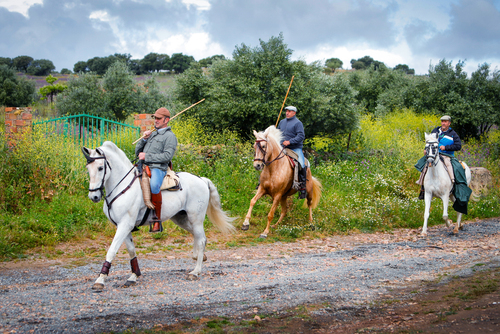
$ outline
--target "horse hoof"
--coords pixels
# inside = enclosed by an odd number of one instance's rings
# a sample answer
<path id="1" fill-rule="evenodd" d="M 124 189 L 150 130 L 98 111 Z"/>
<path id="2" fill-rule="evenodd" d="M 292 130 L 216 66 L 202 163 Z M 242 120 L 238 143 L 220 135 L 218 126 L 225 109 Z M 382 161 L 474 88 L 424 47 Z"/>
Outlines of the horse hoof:
<path id="1" fill-rule="evenodd" d="M 199 278 L 199 276 L 198 275 L 190 274 L 187 276 L 187 280 L 192 281 L 198 280 Z"/>
<path id="2" fill-rule="evenodd" d="M 249 225 L 242 225 L 241 230 L 245 231 L 249 229 Z"/>
<path id="3" fill-rule="evenodd" d="M 462 225 L 460 225 L 459 230 L 464 230 L 464 226 Z"/>
<path id="4" fill-rule="evenodd" d="M 262 234 L 258 237 L 262 239 L 268 238 L 267 237 L 267 235 L 266 234 Z"/>
<path id="5" fill-rule="evenodd" d="M 94 283 L 93 287 L 92 285 L 92 290 L 95 292 L 102 292 L 104 288 L 104 284 L 100 283 Z"/>
<path id="6" fill-rule="evenodd" d="M 121 287 L 125 288 L 129 288 L 128 287 L 136 285 L 136 281 L 131 281 L 127 280 L 125 284 Z"/>
<path id="7" fill-rule="evenodd" d="M 446 222 L 447 227 L 450 227 L 453 223 L 454 222 L 450 219 L 449 218 Z"/>

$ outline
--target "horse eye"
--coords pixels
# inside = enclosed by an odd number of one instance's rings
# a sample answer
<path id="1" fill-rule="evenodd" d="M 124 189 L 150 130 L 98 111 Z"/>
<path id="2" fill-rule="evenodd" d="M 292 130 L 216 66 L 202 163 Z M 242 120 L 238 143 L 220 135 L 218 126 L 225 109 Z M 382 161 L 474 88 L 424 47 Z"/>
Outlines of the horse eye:
<path id="1" fill-rule="evenodd" d="M 102 171 L 104 168 L 102 166 L 98 168 L 98 171 Z"/>

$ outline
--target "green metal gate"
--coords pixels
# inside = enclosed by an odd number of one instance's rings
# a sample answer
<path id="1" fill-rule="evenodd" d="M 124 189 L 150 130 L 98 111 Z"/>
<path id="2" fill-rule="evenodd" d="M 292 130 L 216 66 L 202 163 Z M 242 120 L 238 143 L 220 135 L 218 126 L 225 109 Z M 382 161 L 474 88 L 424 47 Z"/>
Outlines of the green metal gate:
<path id="1" fill-rule="evenodd" d="M 61 135 L 71 139 L 75 144 L 92 148 L 100 146 L 103 142 L 108 140 L 113 142 L 119 147 L 124 149 L 124 146 L 130 145 L 135 139 L 140 137 L 140 127 L 134 126 L 95 116 L 86 114 L 81 114 L 62 117 L 43 121 L 33 122 L 33 127 L 41 127 L 46 134 Z"/>

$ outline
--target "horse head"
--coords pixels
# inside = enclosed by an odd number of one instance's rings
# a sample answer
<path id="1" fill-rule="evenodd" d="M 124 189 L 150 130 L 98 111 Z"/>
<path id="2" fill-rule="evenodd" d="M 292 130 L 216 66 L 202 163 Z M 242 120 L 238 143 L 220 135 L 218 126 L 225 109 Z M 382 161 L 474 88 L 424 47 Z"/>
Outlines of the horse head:
<path id="1" fill-rule="evenodd" d="M 431 164 L 435 166 L 437 163 L 439 159 L 439 146 L 438 135 L 437 133 L 433 133 L 429 134 L 425 133 L 425 142 L 426 140 L 425 149 L 427 159 L 427 163 L 431 166 Z"/>
<path id="2" fill-rule="evenodd" d="M 254 144 L 254 150 L 255 150 L 253 166 L 258 171 L 262 171 L 265 166 L 267 150 L 268 150 L 268 144 L 267 139 L 264 132 L 256 132 L 254 129 L 253 132 L 256 138 L 256 140 Z"/>
<path id="3" fill-rule="evenodd" d="M 280 153 L 282 152 L 282 148 L 280 144 L 282 139 L 282 132 L 274 126 L 269 126 L 265 131 L 257 132 L 255 130 L 253 131 L 256 138 L 256 141 L 254 145 L 255 154 L 254 159 L 254 168 L 259 171 L 263 169 L 267 165 L 271 163 L 276 160 L 276 156 L 284 156 Z"/>
<path id="4" fill-rule="evenodd" d="M 110 166 L 102 149 L 98 148 L 94 150 L 84 147 L 82 147 L 82 152 L 86 159 L 87 163 L 86 167 L 88 171 L 89 175 L 89 193 L 88 195 L 91 200 L 96 203 L 102 199 L 103 193 L 104 185 L 108 178 L 109 178 L 110 172 L 107 172 L 108 166 L 111 171 L 111 166 Z"/>

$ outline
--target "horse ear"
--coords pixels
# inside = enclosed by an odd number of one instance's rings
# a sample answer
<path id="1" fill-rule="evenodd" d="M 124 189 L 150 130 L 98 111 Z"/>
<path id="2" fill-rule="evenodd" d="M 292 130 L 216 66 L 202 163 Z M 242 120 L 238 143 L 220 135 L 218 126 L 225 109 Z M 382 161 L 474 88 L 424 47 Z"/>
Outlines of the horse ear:
<path id="1" fill-rule="evenodd" d="M 103 156 L 104 156 L 104 153 L 101 148 L 97 148 L 96 151 L 98 153 Z"/>
<path id="2" fill-rule="evenodd" d="M 81 149 L 83 154 L 85 157 L 89 157 L 90 155 L 90 149 L 86 148 L 87 147 L 82 147 Z"/>
<path id="3" fill-rule="evenodd" d="M 256 138 L 258 134 L 258 132 L 254 130 L 253 130 L 253 133 Z"/>

